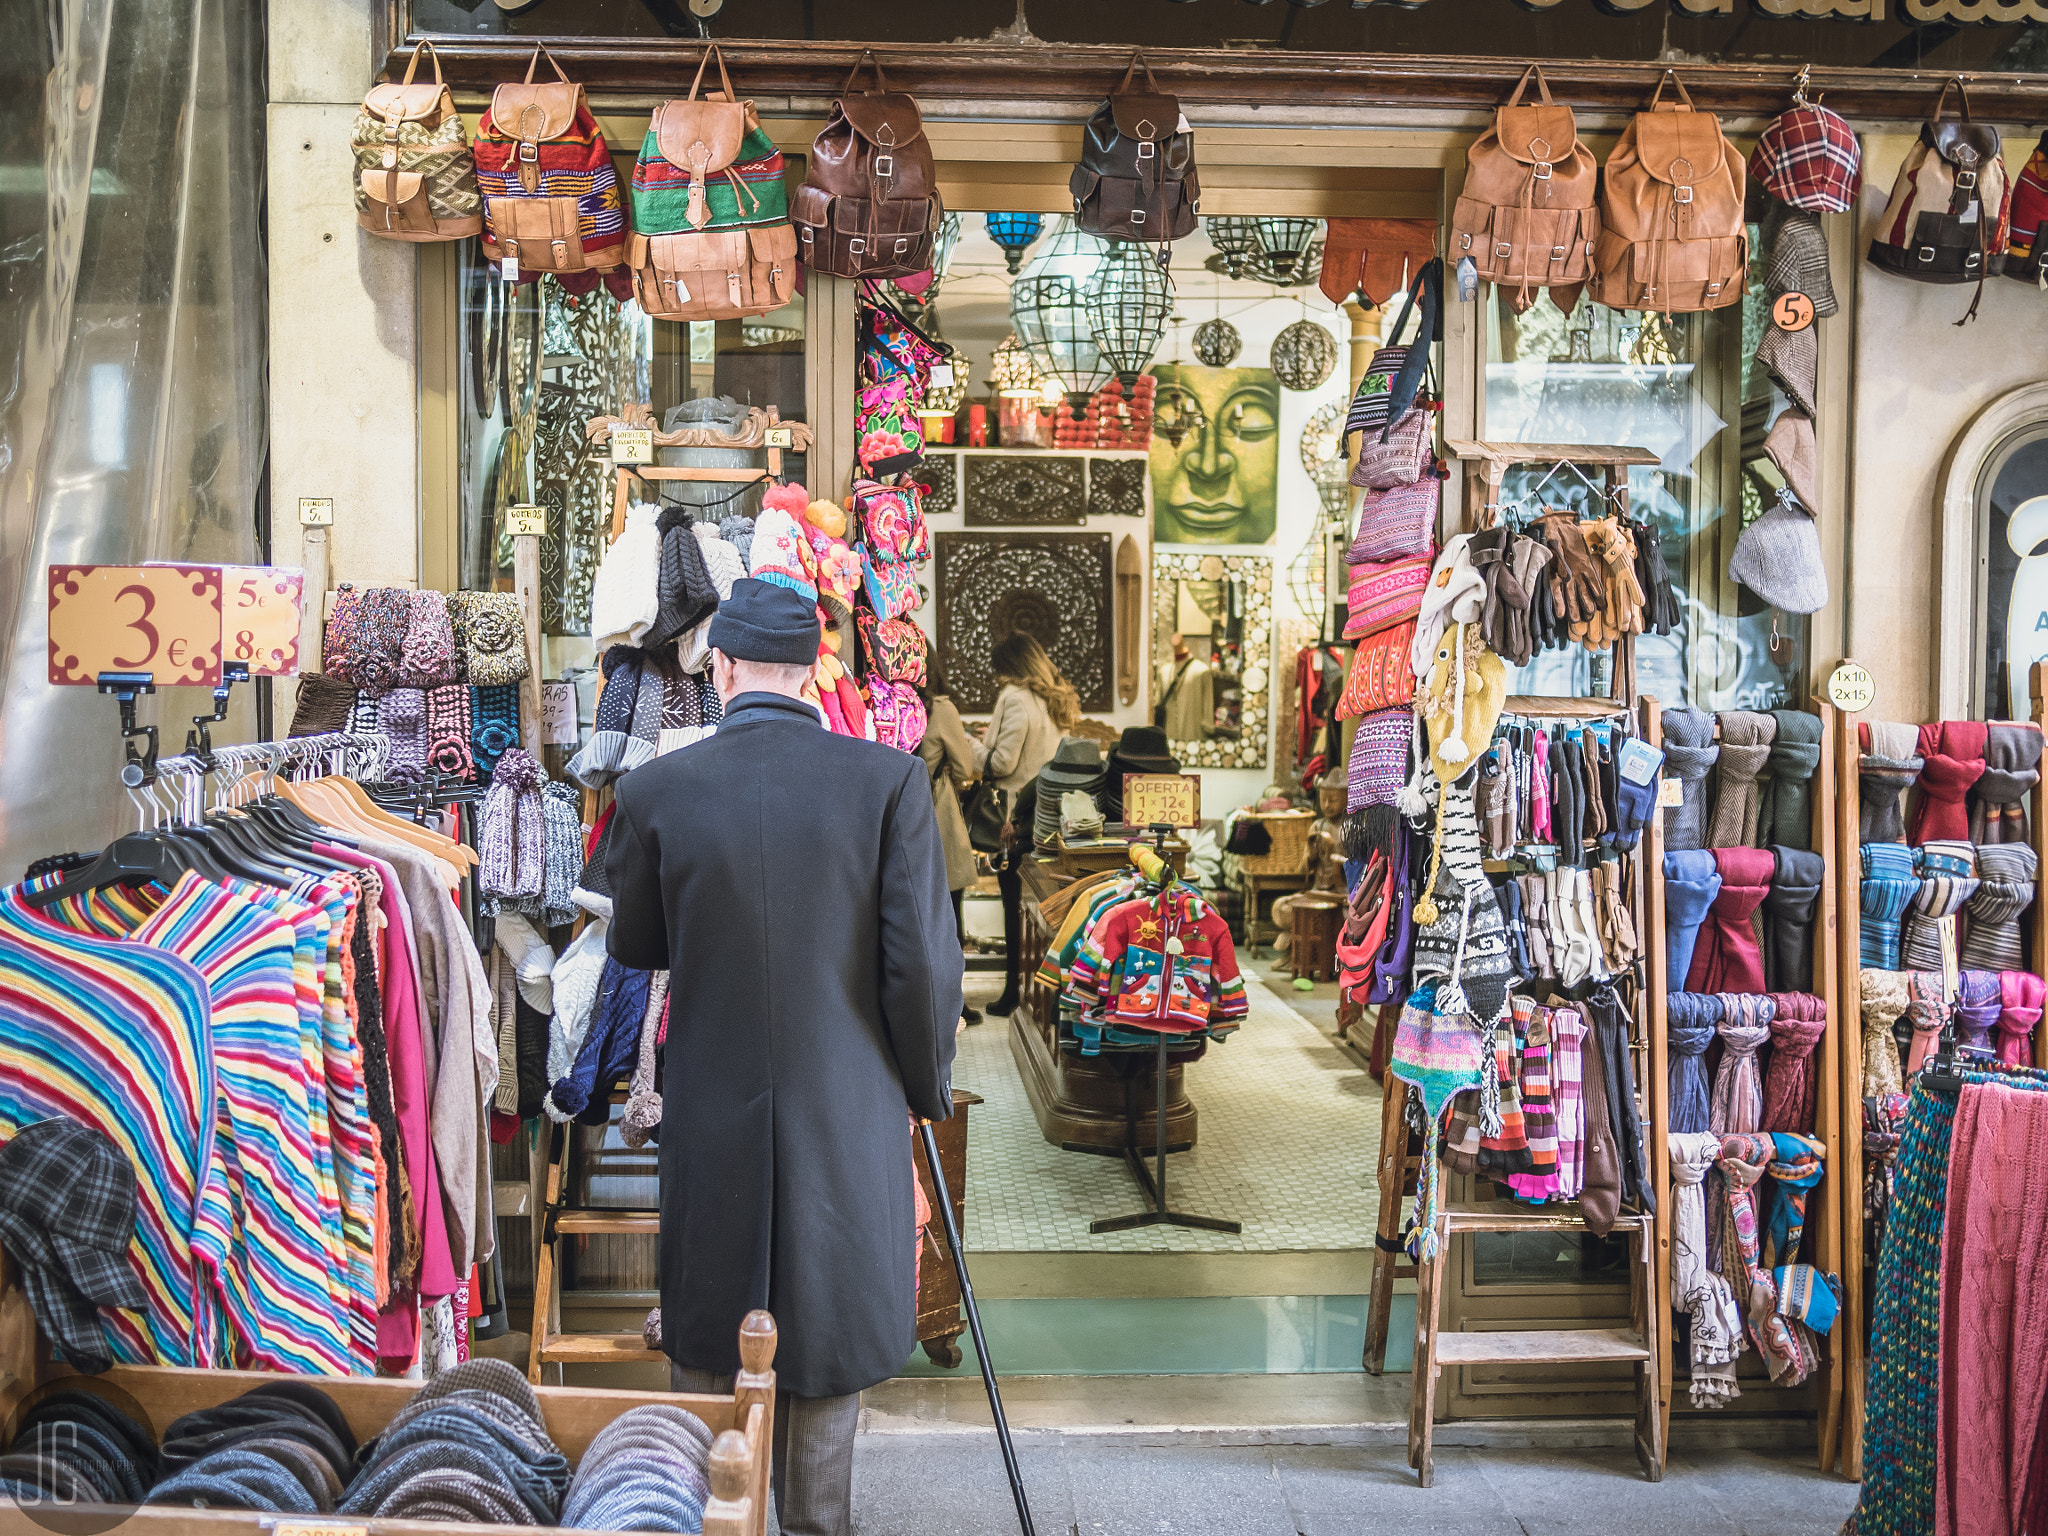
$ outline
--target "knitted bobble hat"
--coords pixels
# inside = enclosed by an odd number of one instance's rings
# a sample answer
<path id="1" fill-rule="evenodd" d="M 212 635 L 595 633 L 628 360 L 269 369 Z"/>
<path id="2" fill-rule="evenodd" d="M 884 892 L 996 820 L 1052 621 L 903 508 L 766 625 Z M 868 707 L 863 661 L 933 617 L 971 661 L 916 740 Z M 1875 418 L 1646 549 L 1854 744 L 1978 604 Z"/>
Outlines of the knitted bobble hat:
<path id="1" fill-rule="evenodd" d="M 544 869 L 541 909 L 542 924 L 547 927 L 565 926 L 575 919 L 579 905 L 573 900 L 581 869 L 584 831 L 580 817 L 581 797 L 572 785 L 555 780 L 542 786 Z"/>
<path id="2" fill-rule="evenodd" d="M 456 648 L 445 595 L 432 589 L 420 589 L 410 595 L 408 622 L 401 650 L 400 680 L 407 685 L 425 688 L 453 681 L 457 675 Z"/>
<path id="3" fill-rule="evenodd" d="M 347 681 L 329 674 L 307 673 L 299 676 L 293 716 L 288 734 L 293 737 L 344 731 L 348 729 L 351 710 L 357 697 L 357 689 Z"/>
<path id="4" fill-rule="evenodd" d="M 568 763 L 566 771 L 588 788 L 601 788 L 621 772 L 631 732 L 644 656 L 637 648 L 620 645 L 607 650 L 600 663 L 603 681 L 595 709 L 592 737 Z"/>
<path id="5" fill-rule="evenodd" d="M 593 645 L 601 650 L 614 642 L 639 645 L 659 612 L 659 577 L 662 537 L 659 521 L 661 509 L 653 503 L 638 503 L 629 507 L 622 532 L 604 551 L 592 584 L 590 631 Z"/>
<path id="6" fill-rule="evenodd" d="M 819 599 L 810 564 L 812 558 L 809 543 L 790 514 L 777 508 L 765 508 L 756 520 L 751 542 L 748 575 L 792 590 L 807 602 L 815 605 Z"/>
<path id="7" fill-rule="evenodd" d="M 661 531 L 661 550 L 657 585 L 658 611 L 639 643 L 650 650 L 677 638 L 705 621 L 715 612 L 720 599 L 710 577 L 701 542 L 696 538 L 690 508 L 676 507 L 662 511 L 657 523 Z"/>
<path id="8" fill-rule="evenodd" d="M 477 842 L 480 855 L 479 888 L 489 897 L 538 898 L 543 891 L 545 875 L 544 813 L 538 786 L 546 779 L 538 761 L 523 749 L 512 748 L 499 759 L 478 818 Z"/>
<path id="9" fill-rule="evenodd" d="M 741 558 L 743 567 L 750 564 L 750 548 L 755 529 L 755 520 L 750 516 L 730 515 L 719 520 L 717 527 L 720 537 L 732 545 Z"/>
<path id="10" fill-rule="evenodd" d="M 417 688 L 395 688 L 381 696 L 378 705 L 378 729 L 391 739 L 390 776 L 395 781 L 415 781 L 424 776 L 427 750 L 427 728 L 424 692 Z"/>

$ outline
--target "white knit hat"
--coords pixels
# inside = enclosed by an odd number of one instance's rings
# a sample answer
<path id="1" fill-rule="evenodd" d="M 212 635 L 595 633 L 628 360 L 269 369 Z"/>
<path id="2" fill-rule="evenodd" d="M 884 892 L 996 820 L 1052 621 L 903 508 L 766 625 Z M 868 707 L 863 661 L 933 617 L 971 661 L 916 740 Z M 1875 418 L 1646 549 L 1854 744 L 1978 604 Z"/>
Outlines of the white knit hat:
<path id="1" fill-rule="evenodd" d="M 1454 624 L 1478 623 L 1485 592 L 1484 580 L 1471 563 L 1469 555 L 1470 534 L 1457 534 L 1447 541 L 1433 567 L 1417 618 L 1411 653 L 1412 672 L 1418 680 L 1426 678 L 1434 662 L 1440 637 Z"/>
<path id="2" fill-rule="evenodd" d="M 621 536 L 606 549 L 593 581 L 590 619 L 592 642 L 599 655 L 611 644 L 639 645 L 660 612 L 658 586 L 662 535 L 657 523 L 661 508 L 649 502 L 629 507 Z"/>

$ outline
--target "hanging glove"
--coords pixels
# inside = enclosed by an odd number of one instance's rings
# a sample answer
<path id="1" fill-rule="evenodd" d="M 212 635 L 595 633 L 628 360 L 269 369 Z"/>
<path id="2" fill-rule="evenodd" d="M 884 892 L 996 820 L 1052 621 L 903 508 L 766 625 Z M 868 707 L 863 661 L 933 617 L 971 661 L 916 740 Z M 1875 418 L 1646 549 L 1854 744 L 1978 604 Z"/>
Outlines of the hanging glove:
<path id="1" fill-rule="evenodd" d="M 1537 521 L 1538 530 L 1551 551 L 1550 582 L 1553 607 L 1560 624 L 1570 626 L 1573 639 L 1581 638 L 1581 628 L 1599 617 L 1604 601 L 1603 569 L 1591 553 L 1576 515 L 1568 510 L 1544 513 Z"/>
<path id="2" fill-rule="evenodd" d="M 1681 619 L 1677 598 L 1664 560 L 1661 543 L 1654 530 L 1640 524 L 1625 524 L 1629 528 L 1635 545 L 1635 568 L 1637 583 L 1644 597 L 1644 632 L 1666 636 L 1680 627 Z"/>
<path id="3" fill-rule="evenodd" d="M 1635 574 L 1635 541 L 1621 520 L 1611 516 L 1587 525 L 1586 534 L 1589 549 L 1605 565 L 1605 611 L 1610 640 L 1643 632 L 1645 596 Z"/>

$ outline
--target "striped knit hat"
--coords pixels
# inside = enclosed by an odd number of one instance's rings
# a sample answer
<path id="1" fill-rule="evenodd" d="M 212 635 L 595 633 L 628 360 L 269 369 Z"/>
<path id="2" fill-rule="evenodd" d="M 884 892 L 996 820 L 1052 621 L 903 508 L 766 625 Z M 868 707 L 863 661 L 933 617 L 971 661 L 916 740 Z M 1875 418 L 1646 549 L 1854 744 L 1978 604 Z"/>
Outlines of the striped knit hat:
<path id="1" fill-rule="evenodd" d="M 1411 1249 L 1419 1262 L 1433 1258 L 1437 1249 L 1435 1225 L 1438 1196 L 1437 1144 L 1444 1111 L 1456 1094 L 1480 1086 L 1485 1041 L 1468 1016 L 1436 1013 L 1438 987 L 1433 982 L 1420 985 L 1403 1004 L 1389 1061 L 1392 1074 L 1415 1089 L 1423 1111 L 1425 1135 Z"/>

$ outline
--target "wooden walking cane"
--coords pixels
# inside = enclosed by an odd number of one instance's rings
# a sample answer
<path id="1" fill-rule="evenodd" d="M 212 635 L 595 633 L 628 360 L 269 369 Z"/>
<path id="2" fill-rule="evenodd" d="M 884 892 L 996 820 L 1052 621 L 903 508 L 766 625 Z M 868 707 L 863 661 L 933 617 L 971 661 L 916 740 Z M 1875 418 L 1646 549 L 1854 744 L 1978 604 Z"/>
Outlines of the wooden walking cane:
<path id="1" fill-rule="evenodd" d="M 966 1267 L 961 1239 L 953 1212 L 934 1133 L 929 1122 L 920 1119 L 918 1129 L 932 1183 L 935 1202 L 942 1217 L 948 1245 L 960 1287 L 972 1339 L 992 1411 L 992 1415 L 1023 1536 L 1036 1536 L 1027 1499 L 978 1312 L 978 1308 Z"/>

